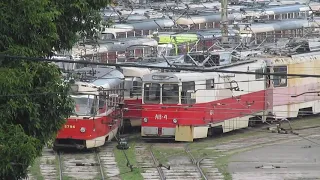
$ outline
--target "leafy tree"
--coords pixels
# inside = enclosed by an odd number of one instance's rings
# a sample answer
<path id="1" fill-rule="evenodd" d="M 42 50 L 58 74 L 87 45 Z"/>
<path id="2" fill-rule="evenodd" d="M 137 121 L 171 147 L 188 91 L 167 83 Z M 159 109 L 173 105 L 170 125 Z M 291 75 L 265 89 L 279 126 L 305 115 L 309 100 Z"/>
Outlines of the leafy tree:
<path id="1" fill-rule="evenodd" d="M 36 138 L 26 135 L 22 127 L 18 125 L 9 124 L 2 124 L 0 130 L 0 158 L 1 156 L 0 167 L 1 179 L 18 179 L 14 177 L 21 177 L 25 176 L 28 165 L 33 161 L 35 154 L 39 155 L 39 149 L 42 149 L 39 142 Z"/>
<path id="2" fill-rule="evenodd" d="M 0 57 L 0 152 L 1 158 L 6 157 L 0 164 L 0 179 L 18 179 L 26 176 L 27 168 L 41 152 L 46 143 L 53 138 L 65 122 L 65 119 L 72 113 L 73 107 L 73 102 L 69 95 L 69 86 L 63 83 L 61 79 L 61 74 L 57 66 L 47 63 L 26 61 Z M 17 55 L 31 57 L 42 57 L 49 56 L 53 49 L 57 51 L 64 49 L 71 49 L 75 42 L 80 38 L 91 38 L 95 36 L 97 31 L 101 30 L 101 18 L 99 10 L 104 7 L 110 2 L 105 0 L 2 0 L 0 3 L 0 54 Z"/>

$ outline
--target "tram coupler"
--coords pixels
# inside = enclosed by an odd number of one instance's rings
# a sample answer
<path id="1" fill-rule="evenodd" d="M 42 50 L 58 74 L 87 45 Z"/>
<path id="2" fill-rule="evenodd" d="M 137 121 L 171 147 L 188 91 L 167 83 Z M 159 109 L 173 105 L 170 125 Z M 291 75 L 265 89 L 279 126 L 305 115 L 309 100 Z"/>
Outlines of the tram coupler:
<path id="1" fill-rule="evenodd" d="M 85 148 L 85 146 L 83 145 L 76 144 L 75 147 L 76 145 L 76 149 L 81 150 Z"/>

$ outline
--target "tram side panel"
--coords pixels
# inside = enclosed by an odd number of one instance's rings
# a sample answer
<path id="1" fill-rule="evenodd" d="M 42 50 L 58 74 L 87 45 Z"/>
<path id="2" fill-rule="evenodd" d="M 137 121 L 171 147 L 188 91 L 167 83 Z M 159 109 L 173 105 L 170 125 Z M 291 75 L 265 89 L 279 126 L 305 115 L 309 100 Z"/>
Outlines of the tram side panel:
<path id="1" fill-rule="evenodd" d="M 298 77 L 273 76 L 273 87 L 274 85 L 273 96 L 274 101 L 273 104 L 273 111 L 275 118 L 279 119 L 284 118 L 292 118 L 300 116 L 298 115 L 316 114 L 320 112 L 320 96 L 316 93 L 311 92 L 320 90 L 320 78 L 306 77 L 304 78 Z M 320 74 L 320 69 L 318 68 L 320 64 L 320 54 L 316 52 L 317 53 L 310 53 L 292 56 L 292 58 L 287 58 L 282 61 L 274 60 L 274 64 L 273 68 L 274 72 L 281 72 L 291 74 L 307 74 L 316 75 Z"/>
<path id="2" fill-rule="evenodd" d="M 140 98 L 132 99 L 125 99 L 125 106 L 128 110 L 124 112 L 124 120 L 128 122 L 125 122 L 132 127 L 136 127 L 141 126 L 141 120 L 142 114 L 141 109 L 142 101 L 141 96 Z"/>

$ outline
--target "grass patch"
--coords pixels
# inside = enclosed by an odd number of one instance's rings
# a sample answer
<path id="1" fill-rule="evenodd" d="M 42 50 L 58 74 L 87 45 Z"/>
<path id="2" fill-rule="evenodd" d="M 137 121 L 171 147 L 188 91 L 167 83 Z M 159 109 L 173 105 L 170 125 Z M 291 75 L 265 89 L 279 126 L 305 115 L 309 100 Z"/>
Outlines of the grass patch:
<path id="1" fill-rule="evenodd" d="M 229 158 L 234 154 L 229 154 L 231 155 L 222 156 L 216 159 L 215 160 L 216 165 L 215 163 L 216 168 L 218 168 L 219 172 L 223 175 L 225 180 L 232 180 L 232 175 L 229 173 L 228 168 Z M 221 153 L 220 153 L 221 155 L 223 154 Z M 225 155 L 224 153 L 223 155 Z"/>
<path id="2" fill-rule="evenodd" d="M 291 120 L 291 125 L 293 129 L 301 129 L 314 126 L 320 126 L 320 118 L 318 117 L 314 117 L 310 118 L 311 117 L 307 118 L 302 118 L 296 119 L 292 121 Z M 286 128 L 290 126 L 287 125 L 287 123 L 284 123 L 282 127 Z"/>
<path id="3" fill-rule="evenodd" d="M 30 173 L 33 177 L 34 178 L 38 180 L 44 180 L 44 178 L 41 173 L 40 168 L 40 157 L 39 157 L 37 158 L 36 158 L 33 164 L 30 168 Z"/>
<path id="4" fill-rule="evenodd" d="M 129 167 L 127 167 L 127 161 L 123 151 L 116 148 L 114 149 L 115 159 L 117 163 L 117 165 L 120 171 L 120 175 L 121 179 L 126 180 L 143 180 L 143 178 L 141 174 L 142 171 L 140 167 L 138 167 L 135 154 L 135 146 L 136 142 L 134 141 L 129 141 L 130 148 L 126 150 L 124 150 L 130 162 L 130 163 L 133 167 L 133 169 L 132 173 Z"/>
<path id="5" fill-rule="evenodd" d="M 65 180 L 72 180 L 72 178 L 68 176 L 63 176 L 62 179 Z"/>
<path id="6" fill-rule="evenodd" d="M 227 143 L 234 140 L 241 138 L 245 138 L 255 136 L 255 137 L 259 137 L 264 136 L 270 133 L 269 131 L 265 130 L 255 130 L 249 131 L 246 129 L 240 129 L 242 130 L 238 130 L 230 132 L 224 134 L 219 137 L 203 139 L 201 139 L 196 142 L 192 143 L 189 145 L 190 151 L 197 153 L 197 151 L 202 152 L 203 148 L 212 147 L 223 143 Z"/>

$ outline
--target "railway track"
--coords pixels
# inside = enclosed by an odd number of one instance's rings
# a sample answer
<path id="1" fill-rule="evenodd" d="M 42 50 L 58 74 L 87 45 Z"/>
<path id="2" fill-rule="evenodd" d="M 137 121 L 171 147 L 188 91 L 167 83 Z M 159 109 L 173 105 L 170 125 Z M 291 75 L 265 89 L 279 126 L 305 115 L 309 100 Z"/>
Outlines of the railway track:
<path id="1" fill-rule="evenodd" d="M 164 180 L 164 173 L 158 170 L 162 170 L 157 167 L 158 166 L 157 162 L 151 150 L 144 144 L 138 144 L 140 145 L 136 145 L 135 148 L 136 157 L 138 164 L 143 170 L 143 171 L 141 174 L 145 180 Z"/>
<path id="2" fill-rule="evenodd" d="M 184 148 L 179 146 L 172 147 L 168 150 L 170 151 L 171 149 L 178 152 L 170 155 L 164 155 L 168 152 L 163 152 L 164 159 L 167 159 L 167 162 L 165 163 L 165 167 L 162 167 L 161 169 L 165 179 L 168 180 L 181 180 L 179 179 L 186 180 L 201 180 L 202 178 L 201 174 L 200 173 L 196 167 L 191 161 L 190 158 Z M 159 145 L 157 142 L 157 146 L 160 146 L 165 144 L 160 143 Z"/>
<path id="3" fill-rule="evenodd" d="M 120 171 L 115 160 L 115 157 L 113 152 L 115 143 L 108 143 L 108 144 L 99 148 L 100 163 L 104 169 L 105 175 L 108 180 L 121 180 L 119 176 L 120 172 Z"/>
<path id="4" fill-rule="evenodd" d="M 40 171 L 44 179 L 56 179 L 57 172 L 56 165 L 56 157 L 55 153 L 52 149 L 46 148 L 44 148 L 42 154 L 42 155 L 40 158 Z"/>
<path id="5" fill-rule="evenodd" d="M 163 171 L 161 166 L 158 165 L 160 165 L 155 156 L 154 155 L 153 151 L 152 150 L 153 145 L 151 145 L 150 148 L 150 153 L 155 165 L 157 166 L 157 170 L 159 174 L 161 180 L 166 180 L 166 177 Z"/>
<path id="6" fill-rule="evenodd" d="M 59 172 L 59 179 L 62 180 L 67 178 L 80 179 L 99 179 L 104 180 L 105 178 L 103 168 L 101 164 L 100 154 L 96 151 L 86 152 L 75 152 L 69 153 L 58 151 L 57 154 L 58 158 Z"/>
<path id="7" fill-rule="evenodd" d="M 191 161 L 194 165 L 196 165 L 198 172 L 200 173 L 203 180 L 208 180 L 208 179 L 200 166 L 200 161 L 201 163 L 202 159 L 198 160 L 196 160 L 192 154 L 189 149 L 188 144 L 185 146 L 185 151 L 188 155 L 190 157 Z"/>

